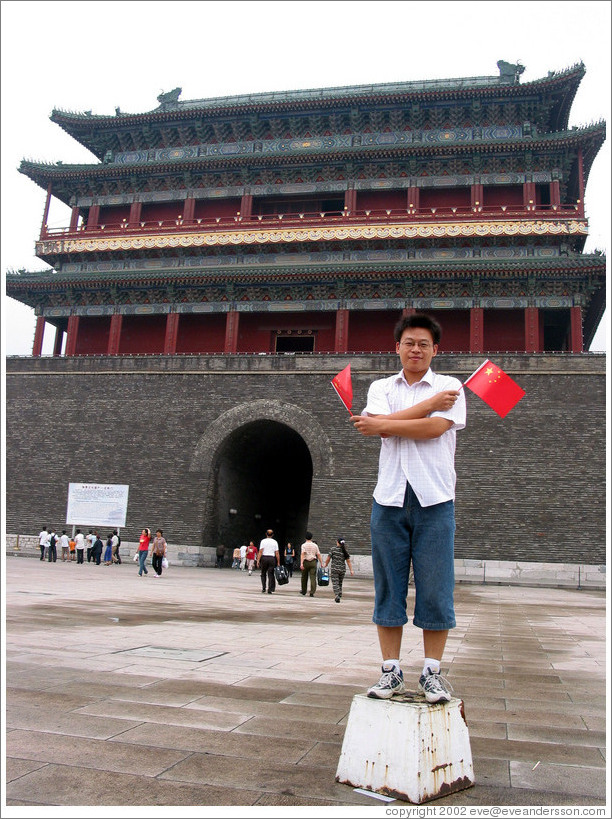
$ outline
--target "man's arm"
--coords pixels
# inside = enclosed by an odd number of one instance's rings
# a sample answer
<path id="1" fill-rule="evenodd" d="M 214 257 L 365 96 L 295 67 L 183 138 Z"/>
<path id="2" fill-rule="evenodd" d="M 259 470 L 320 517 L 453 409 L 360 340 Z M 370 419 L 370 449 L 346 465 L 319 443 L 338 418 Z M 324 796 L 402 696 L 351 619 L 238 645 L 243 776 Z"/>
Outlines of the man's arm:
<path id="1" fill-rule="evenodd" d="M 390 416 L 383 415 L 377 416 L 365 416 L 355 415 L 350 419 L 358 431 L 365 436 L 391 436 L 404 437 L 416 440 L 422 440 L 438 438 L 453 426 L 453 421 L 438 416 L 405 420 L 399 420 Z"/>
<path id="2" fill-rule="evenodd" d="M 385 415 L 386 418 L 397 420 L 412 420 L 426 417 L 435 412 L 442 412 L 452 409 L 460 393 L 455 390 L 443 390 L 420 402 L 411 407 L 391 413 Z"/>

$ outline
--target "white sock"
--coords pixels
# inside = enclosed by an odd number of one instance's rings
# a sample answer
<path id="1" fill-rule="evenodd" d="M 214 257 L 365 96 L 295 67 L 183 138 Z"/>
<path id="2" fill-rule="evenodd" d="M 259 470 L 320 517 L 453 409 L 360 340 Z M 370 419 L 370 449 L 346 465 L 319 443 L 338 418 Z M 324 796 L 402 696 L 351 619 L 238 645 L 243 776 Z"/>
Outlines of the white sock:
<path id="1" fill-rule="evenodd" d="M 400 664 L 399 659 L 388 659 L 383 661 L 383 670 L 386 672 L 393 671 L 399 674 L 400 670 Z"/>
<path id="2" fill-rule="evenodd" d="M 423 672 L 422 672 L 425 676 L 430 672 L 438 674 L 440 673 L 440 660 L 425 657 L 424 661 Z"/>

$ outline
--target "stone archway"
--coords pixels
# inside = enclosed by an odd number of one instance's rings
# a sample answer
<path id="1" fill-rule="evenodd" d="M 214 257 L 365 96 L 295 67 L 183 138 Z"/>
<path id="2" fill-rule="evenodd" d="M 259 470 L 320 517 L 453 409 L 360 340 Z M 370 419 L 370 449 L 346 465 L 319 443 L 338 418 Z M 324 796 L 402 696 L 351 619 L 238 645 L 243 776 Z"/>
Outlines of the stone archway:
<path id="1" fill-rule="evenodd" d="M 325 431 L 313 416 L 295 405 L 265 399 L 238 405 L 215 419 L 197 443 L 189 471 L 202 473 L 207 488 L 203 521 L 203 545 L 212 546 L 220 542 L 231 548 L 244 541 L 259 539 L 267 527 L 273 528 L 281 543 L 302 537 L 308 521 L 310 499 L 313 477 L 331 477 L 335 471 L 331 443 Z"/>

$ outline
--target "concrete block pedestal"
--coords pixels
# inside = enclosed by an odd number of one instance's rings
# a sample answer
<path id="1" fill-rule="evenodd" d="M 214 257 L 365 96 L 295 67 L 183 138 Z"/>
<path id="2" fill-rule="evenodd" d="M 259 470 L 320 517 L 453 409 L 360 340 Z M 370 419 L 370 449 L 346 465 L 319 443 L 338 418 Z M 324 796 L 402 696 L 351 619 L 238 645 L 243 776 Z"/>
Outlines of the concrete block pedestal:
<path id="1" fill-rule="evenodd" d="M 471 750 L 462 701 L 453 697 L 450 702 L 430 705 L 420 695 L 408 693 L 388 700 L 378 700 L 361 693 L 353 697 L 335 781 L 418 804 L 473 786 L 474 780 Z"/>

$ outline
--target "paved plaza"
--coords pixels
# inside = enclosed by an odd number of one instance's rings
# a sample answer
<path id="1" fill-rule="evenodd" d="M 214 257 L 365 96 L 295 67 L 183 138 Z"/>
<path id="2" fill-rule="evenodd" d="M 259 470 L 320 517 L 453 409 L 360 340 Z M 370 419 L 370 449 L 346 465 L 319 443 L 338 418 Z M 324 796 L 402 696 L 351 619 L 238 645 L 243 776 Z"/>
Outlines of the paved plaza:
<path id="1" fill-rule="evenodd" d="M 343 602 L 335 604 L 331 587 L 320 588 L 314 598 L 300 596 L 297 576 L 272 595 L 262 594 L 259 575 L 228 569 L 170 567 L 161 578 L 139 577 L 132 561 L 116 566 L 51 563 L 9 555 L 5 560 L 6 746 L 6 807 L 31 806 L 31 817 L 47 806 L 124 806 L 118 816 L 130 815 L 129 806 L 236 806 L 237 815 L 248 815 L 249 808 L 319 806 L 321 815 L 338 815 L 338 809 L 372 808 L 382 818 L 385 803 L 334 781 L 351 699 L 378 678 L 380 662 L 376 631 L 371 621 L 373 586 L 371 579 L 346 577 Z M 605 730 L 606 694 L 605 592 L 597 591 L 460 584 L 456 592 L 457 628 L 450 633 L 443 670 L 464 703 L 474 764 L 476 786 L 429 803 L 440 806 L 602 806 L 606 804 Z M 415 688 L 422 661 L 421 632 L 409 625 L 405 631 L 402 659 L 408 688 Z"/>

